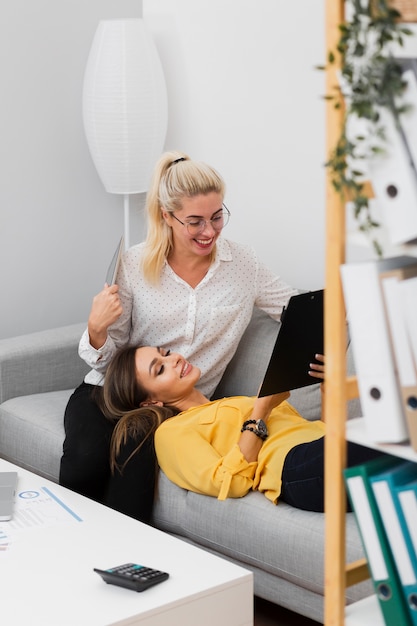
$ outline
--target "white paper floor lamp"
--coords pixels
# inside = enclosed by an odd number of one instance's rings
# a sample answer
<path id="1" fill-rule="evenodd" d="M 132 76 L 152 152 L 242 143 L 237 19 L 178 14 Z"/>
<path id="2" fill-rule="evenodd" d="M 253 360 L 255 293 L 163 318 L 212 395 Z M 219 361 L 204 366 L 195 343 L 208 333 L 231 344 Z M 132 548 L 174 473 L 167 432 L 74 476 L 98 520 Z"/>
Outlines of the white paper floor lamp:
<path id="1" fill-rule="evenodd" d="M 167 128 L 167 99 L 164 75 L 155 44 L 142 19 L 101 20 L 96 31 L 85 70 L 83 92 L 83 117 L 85 133 L 92 158 L 106 192 L 124 195 L 125 246 L 129 248 L 129 195 L 147 191 L 153 166 L 162 152 Z"/>

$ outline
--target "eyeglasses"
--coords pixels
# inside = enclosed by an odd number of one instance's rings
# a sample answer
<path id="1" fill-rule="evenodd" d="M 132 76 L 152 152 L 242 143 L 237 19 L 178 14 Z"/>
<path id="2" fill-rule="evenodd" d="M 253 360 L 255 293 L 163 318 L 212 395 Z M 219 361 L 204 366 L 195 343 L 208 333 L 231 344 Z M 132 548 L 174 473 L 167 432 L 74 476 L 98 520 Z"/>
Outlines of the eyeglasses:
<path id="1" fill-rule="evenodd" d="M 215 231 L 219 232 L 226 226 L 229 221 L 230 216 L 230 212 L 223 203 L 223 207 L 216 213 L 214 217 L 209 220 L 199 219 L 192 219 L 186 222 L 183 222 L 176 217 L 174 213 L 170 213 L 179 223 L 186 227 L 188 232 L 191 236 L 195 236 L 203 232 L 209 222 Z"/>

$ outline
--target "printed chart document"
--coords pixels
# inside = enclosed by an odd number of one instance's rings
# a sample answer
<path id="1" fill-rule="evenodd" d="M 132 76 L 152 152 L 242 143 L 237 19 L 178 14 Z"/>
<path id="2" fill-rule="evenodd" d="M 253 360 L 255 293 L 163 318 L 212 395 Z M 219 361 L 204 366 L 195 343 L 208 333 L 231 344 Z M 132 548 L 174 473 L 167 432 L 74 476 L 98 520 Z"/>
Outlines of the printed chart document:
<path id="1" fill-rule="evenodd" d="M 70 508 L 69 508 L 63 500 L 56 496 L 52 490 L 47 487 L 37 486 L 32 489 L 28 489 L 16 492 L 12 519 L 10 521 L 0 522 L 0 555 L 8 550 L 14 541 L 18 541 L 19 534 L 23 532 L 32 532 L 39 528 L 54 526 L 58 524 L 80 522 L 84 521 Z"/>

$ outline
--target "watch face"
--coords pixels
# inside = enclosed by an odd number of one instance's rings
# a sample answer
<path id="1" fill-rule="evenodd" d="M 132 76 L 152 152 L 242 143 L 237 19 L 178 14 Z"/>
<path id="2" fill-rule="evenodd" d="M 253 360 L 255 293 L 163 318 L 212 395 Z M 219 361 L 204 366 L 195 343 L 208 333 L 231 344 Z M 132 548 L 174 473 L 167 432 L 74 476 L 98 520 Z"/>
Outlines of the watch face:
<path id="1" fill-rule="evenodd" d="M 267 428 L 265 422 L 261 419 L 259 419 L 256 424 L 259 434 L 264 437 L 267 437 L 268 433 Z"/>

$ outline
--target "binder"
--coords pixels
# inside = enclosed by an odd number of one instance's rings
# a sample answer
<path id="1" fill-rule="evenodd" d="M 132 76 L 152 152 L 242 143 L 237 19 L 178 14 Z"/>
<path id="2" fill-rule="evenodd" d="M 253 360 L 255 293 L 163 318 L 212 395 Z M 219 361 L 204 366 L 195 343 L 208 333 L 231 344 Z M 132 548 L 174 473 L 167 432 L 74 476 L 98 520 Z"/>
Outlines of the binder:
<path id="1" fill-rule="evenodd" d="M 387 472 L 369 477 L 370 481 L 391 551 L 403 592 L 405 601 L 413 624 L 417 626 L 417 558 L 415 553 L 409 549 L 409 544 L 406 539 L 406 530 L 404 517 L 400 508 L 396 491 L 396 487 L 417 478 L 417 466 L 414 462 L 405 461 Z M 414 526 L 417 522 L 415 518 Z"/>
<path id="2" fill-rule="evenodd" d="M 380 443 L 397 443 L 407 440 L 409 436 L 400 388 L 389 331 L 381 281 L 390 276 L 404 276 L 416 263 L 416 258 L 406 255 L 384 259 L 345 264 L 340 269 L 352 342 L 352 346 L 365 425 L 370 439 Z"/>
<path id="3" fill-rule="evenodd" d="M 403 523 L 403 527 L 404 537 L 410 554 L 413 561 L 417 561 L 417 526 L 416 522 L 417 516 L 417 479 L 408 483 L 401 485 L 395 485 L 394 489 L 396 497 L 396 501 L 399 512 L 400 520 L 402 517 Z M 417 597 L 414 595 L 408 597 L 408 604 L 412 612 L 417 610 Z"/>
<path id="4" fill-rule="evenodd" d="M 399 287 L 408 337 L 413 357 L 414 364 L 417 368 L 417 317 L 416 313 L 417 309 L 417 278 L 410 278 L 401 282 Z"/>
<path id="5" fill-rule="evenodd" d="M 400 126 L 396 126 L 393 114 L 382 107 L 379 111 L 381 123 L 385 129 L 386 146 L 385 151 L 369 161 L 369 172 L 376 199 L 381 208 L 388 234 L 392 244 L 401 244 L 415 240 L 417 236 L 417 178 L 408 144 L 405 139 L 405 134 Z M 410 117 L 406 122 L 409 127 L 417 123 L 417 112 L 410 111 Z M 415 78 L 411 70 L 402 74 L 412 86 Z"/>
<path id="6" fill-rule="evenodd" d="M 410 321 L 415 327 L 417 318 L 416 308 L 406 311 L 407 305 L 403 296 L 402 284 L 408 281 L 407 275 L 417 275 L 417 258 L 415 265 L 410 265 L 403 271 L 399 270 L 381 279 L 382 288 L 386 310 L 392 349 L 394 354 L 397 375 L 400 387 L 400 392 L 410 440 L 413 449 L 417 451 L 417 369 L 413 354 L 413 350 L 407 327 L 407 316 L 411 317 Z"/>
<path id="7" fill-rule="evenodd" d="M 415 173 L 417 162 L 417 111 L 416 107 L 417 101 L 417 64 L 416 59 L 403 59 L 401 63 L 403 67 L 402 78 L 406 85 L 400 101 L 396 100 L 396 104 L 400 106 L 404 105 L 408 107 L 408 111 L 406 111 L 401 115 L 399 129 L 402 140 L 406 147 L 410 161 Z"/>
<path id="8" fill-rule="evenodd" d="M 364 464 L 351 467 L 344 470 L 345 480 L 348 494 L 358 526 L 376 594 L 386 625 L 412 626 L 412 621 L 406 603 L 402 587 L 396 569 L 369 480 L 372 475 L 392 468 L 398 463 L 398 459 L 388 456 L 382 456 Z"/>

